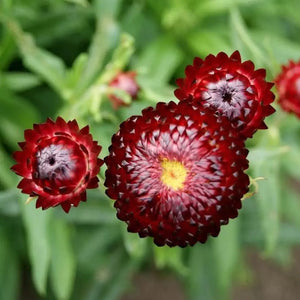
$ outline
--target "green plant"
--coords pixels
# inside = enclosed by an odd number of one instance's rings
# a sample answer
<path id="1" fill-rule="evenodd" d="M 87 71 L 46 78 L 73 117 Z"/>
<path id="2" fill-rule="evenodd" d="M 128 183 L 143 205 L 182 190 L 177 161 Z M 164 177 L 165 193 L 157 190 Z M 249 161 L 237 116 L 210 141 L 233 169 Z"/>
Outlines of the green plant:
<path id="1" fill-rule="evenodd" d="M 257 68 L 266 68 L 268 81 L 273 81 L 282 64 L 291 59 L 298 60 L 300 51 L 299 23 L 298 12 L 300 7 L 297 0 L 282 1 L 276 0 L 261 1 L 257 0 L 169 0 L 165 1 L 145 0 L 72 0 L 27 0 L 1 0 L 0 8 L 0 221 L 0 299 L 18 299 L 23 269 L 29 264 L 33 284 L 37 292 L 46 299 L 117 299 L 134 282 L 131 277 L 142 269 L 153 267 L 175 273 L 184 284 L 188 299 L 217 299 L 228 294 L 233 282 L 245 276 L 244 250 L 253 246 L 266 256 L 285 264 L 290 262 L 290 249 L 300 243 L 299 218 L 300 204 L 293 183 L 300 179 L 300 159 L 299 120 L 276 107 L 277 112 L 265 121 L 270 129 L 258 133 L 248 142 L 250 166 L 249 173 L 252 178 L 265 177 L 263 181 L 255 182 L 259 190 L 253 197 L 244 200 L 240 216 L 224 228 L 218 238 L 210 238 L 206 244 L 184 249 L 153 246 L 151 241 L 126 232 L 125 226 L 115 218 L 115 210 L 102 189 L 88 191 L 88 202 L 66 215 L 58 209 L 44 211 L 36 210 L 32 204 L 24 205 L 26 197 L 15 188 L 19 179 L 8 169 L 14 164 L 10 154 L 17 149 L 17 142 L 23 140 L 23 131 L 34 123 L 44 122 L 46 118 L 60 115 L 66 119 L 77 119 L 81 127 L 89 123 L 94 138 L 102 145 L 101 159 L 107 155 L 111 137 L 116 131 L 120 122 L 150 105 L 174 99 L 175 78 L 183 77 L 184 68 L 196 56 L 204 57 L 210 53 L 241 51 L 243 60 L 251 59 Z M 110 87 L 109 82 L 120 71 L 135 70 L 140 88 L 138 99 L 132 102 L 126 93 Z M 131 106 L 113 110 L 107 96 L 111 92 L 126 100 Z"/>

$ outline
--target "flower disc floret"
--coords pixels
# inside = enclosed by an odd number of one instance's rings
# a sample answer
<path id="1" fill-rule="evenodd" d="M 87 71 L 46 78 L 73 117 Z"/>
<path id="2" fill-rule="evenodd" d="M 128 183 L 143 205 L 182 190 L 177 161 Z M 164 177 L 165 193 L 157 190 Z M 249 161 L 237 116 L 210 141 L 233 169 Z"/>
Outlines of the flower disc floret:
<path id="1" fill-rule="evenodd" d="M 221 225 L 228 223 L 229 218 L 235 218 L 241 206 L 241 198 L 248 190 L 249 178 L 244 172 L 248 167 L 248 162 L 246 158 L 248 152 L 244 146 L 244 140 L 237 135 L 230 121 L 225 116 L 217 116 L 209 109 L 204 108 L 200 110 L 198 104 L 190 100 L 176 103 L 158 103 L 156 108 L 148 108 L 143 111 L 141 116 L 133 116 L 121 124 L 119 130 L 112 138 L 112 144 L 109 149 L 109 154 L 104 160 L 107 166 L 105 185 L 107 195 L 115 201 L 114 205 L 117 211 L 117 217 L 128 224 L 128 231 L 138 233 L 141 237 L 152 236 L 156 245 L 182 246 L 192 245 L 199 241 L 204 243 L 208 235 L 217 236 Z"/>
<path id="2" fill-rule="evenodd" d="M 240 133 L 245 139 L 253 136 L 257 129 L 266 129 L 267 127 L 264 122 L 264 118 L 275 112 L 274 108 L 270 105 L 275 99 L 274 95 L 271 91 L 273 84 L 265 80 L 266 73 L 264 69 L 255 70 L 254 64 L 249 60 L 242 63 L 240 53 L 236 51 L 229 57 L 223 51 L 216 55 L 209 55 L 203 60 L 197 57 L 194 60 L 193 64 L 186 67 L 185 73 L 186 77 L 176 81 L 179 88 L 175 91 L 175 96 L 180 100 L 191 98 L 198 102 L 202 107 L 209 107 L 217 113 L 228 117 Z"/>
<path id="3" fill-rule="evenodd" d="M 88 125 L 80 130 L 75 120 L 66 122 L 59 116 L 54 123 L 50 118 L 44 124 L 34 124 L 32 129 L 28 129 L 24 131 L 25 142 L 19 143 L 22 151 L 16 151 L 13 156 L 17 163 L 11 169 L 17 174 L 23 177 L 18 186 L 24 193 L 28 194 L 32 197 L 37 197 L 36 206 L 45 209 L 54 206 L 61 205 L 64 210 L 68 212 L 72 206 L 78 206 L 80 201 L 86 201 L 86 189 L 98 187 L 98 180 L 97 175 L 103 162 L 98 156 L 102 148 L 92 139 Z"/>

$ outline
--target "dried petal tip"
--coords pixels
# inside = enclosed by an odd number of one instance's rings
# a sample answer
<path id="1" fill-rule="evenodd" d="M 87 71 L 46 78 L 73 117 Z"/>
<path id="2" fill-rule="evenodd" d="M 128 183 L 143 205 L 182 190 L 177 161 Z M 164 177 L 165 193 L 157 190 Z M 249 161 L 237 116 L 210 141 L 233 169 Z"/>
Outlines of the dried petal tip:
<path id="1" fill-rule="evenodd" d="M 158 103 L 155 109 L 151 108 L 144 109 L 141 116 L 133 116 L 120 125 L 120 129 L 112 138 L 112 144 L 109 149 L 110 153 L 105 159 L 107 167 L 105 184 L 107 195 L 116 201 L 114 205 L 117 210 L 117 217 L 128 224 L 128 231 L 138 233 L 141 237 L 152 236 L 156 245 L 160 246 L 164 245 L 185 247 L 199 242 L 204 243 L 208 235 L 217 236 L 220 230 L 220 226 L 228 223 L 229 218 L 235 218 L 241 205 L 241 198 L 248 190 L 249 178 L 244 172 L 248 167 L 248 162 L 246 158 L 248 152 L 244 147 L 244 140 L 235 134 L 235 129 L 227 118 L 223 116 L 216 116 L 212 110 L 204 108 L 200 110 L 198 105 L 191 101 L 182 101 L 177 104 L 173 102 L 167 103 Z"/>
<path id="2" fill-rule="evenodd" d="M 30 195 L 30 197 L 37 197 L 36 207 L 42 207 L 43 210 L 60 204 L 67 213 L 72 206 L 78 206 L 79 202 L 86 200 L 86 188 L 96 188 L 98 180 L 97 175 L 101 166 L 104 162 L 97 158 L 102 148 L 92 141 L 92 137 L 89 133 L 88 126 L 80 131 L 76 120 L 67 122 L 60 117 L 58 117 L 55 122 L 48 118 L 44 124 L 34 124 L 33 129 L 28 129 L 24 131 L 25 142 L 19 143 L 22 151 L 17 151 L 12 155 L 17 163 L 11 169 L 17 174 L 23 177 L 18 186 L 25 193 Z"/>
<path id="3" fill-rule="evenodd" d="M 275 84 L 279 95 L 279 104 L 283 110 L 288 112 L 293 113 L 300 119 L 300 61 L 296 62 L 290 61 L 287 65 L 283 65 L 280 73 L 275 80 Z"/>
<path id="4" fill-rule="evenodd" d="M 128 71 L 130 72 L 120 72 L 113 78 L 109 84 L 110 87 L 116 88 L 122 90 L 128 94 L 131 98 L 132 99 L 136 99 L 139 89 L 139 87 L 136 80 L 136 73 L 132 71 Z M 121 106 L 127 105 L 126 104 L 123 99 L 120 98 L 113 94 L 109 94 L 108 96 L 112 104 L 114 109 L 118 109 Z"/>
<path id="5" fill-rule="evenodd" d="M 237 50 L 229 57 L 223 51 L 216 55 L 209 55 L 203 60 L 195 57 L 193 65 L 187 66 L 185 71 L 186 77 L 177 81 L 178 88 L 175 92 L 175 96 L 180 100 L 191 98 L 203 107 L 208 107 L 212 109 L 217 113 L 228 117 L 233 124 L 244 138 L 249 138 L 259 129 L 265 117 L 275 112 L 274 108 L 270 104 L 274 101 L 275 97 L 271 90 L 272 84 L 265 81 L 265 77 L 266 73 L 264 69 L 254 70 L 254 64 L 250 61 L 241 62 L 241 56 Z"/>

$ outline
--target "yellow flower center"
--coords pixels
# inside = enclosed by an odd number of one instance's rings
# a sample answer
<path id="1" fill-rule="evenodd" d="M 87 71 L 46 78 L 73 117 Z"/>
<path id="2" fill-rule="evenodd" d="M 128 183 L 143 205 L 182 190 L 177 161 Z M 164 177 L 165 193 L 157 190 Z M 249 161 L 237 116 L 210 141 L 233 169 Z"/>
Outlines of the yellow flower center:
<path id="1" fill-rule="evenodd" d="M 185 179 L 186 179 L 187 171 L 185 167 L 181 162 L 173 160 L 172 161 L 165 158 L 161 161 L 162 172 L 160 180 L 167 186 L 175 190 L 178 190 L 183 188 Z"/>

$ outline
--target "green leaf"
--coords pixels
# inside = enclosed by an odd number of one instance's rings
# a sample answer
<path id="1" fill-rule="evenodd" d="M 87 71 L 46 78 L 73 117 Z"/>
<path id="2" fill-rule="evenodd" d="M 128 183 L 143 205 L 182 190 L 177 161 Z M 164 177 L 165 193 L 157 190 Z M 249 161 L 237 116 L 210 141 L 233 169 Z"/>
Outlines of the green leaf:
<path id="1" fill-rule="evenodd" d="M 198 6 L 197 11 L 198 15 L 203 17 L 209 15 L 207 14 L 211 14 L 213 15 L 227 11 L 234 7 L 238 5 L 249 5 L 253 3 L 260 1 L 258 0 L 206 0 L 199 2 L 200 5 Z"/>
<path id="2" fill-rule="evenodd" d="M 63 96 L 65 91 L 64 81 L 65 77 L 66 69 L 65 65 L 62 59 L 59 58 L 52 53 L 38 47 L 35 43 L 33 37 L 29 34 L 24 32 L 21 28 L 17 22 L 10 20 L 6 22 L 7 27 L 13 35 L 16 42 L 20 50 L 23 57 L 24 63 L 30 70 L 38 75 Z"/>
<path id="3" fill-rule="evenodd" d="M 20 198 L 20 203 L 22 216 L 25 228 L 27 244 L 30 262 L 32 270 L 32 274 L 33 282 L 38 292 L 42 295 L 46 295 L 46 291 L 47 277 L 49 268 L 50 258 L 50 248 L 49 227 L 54 225 L 50 223 L 51 217 L 51 211 L 44 211 L 35 208 L 33 203 L 27 204 L 26 206 L 25 201 L 27 196 L 22 195 Z"/>
<path id="4" fill-rule="evenodd" d="M 256 63 L 256 65 L 263 65 L 263 64 L 267 65 L 269 64 L 268 60 L 259 46 L 254 41 L 241 15 L 239 10 L 237 8 L 233 7 L 230 12 L 230 19 L 231 23 L 232 33 L 236 38 L 237 43 L 235 45 L 236 49 L 240 49 L 240 46 L 245 46 L 246 49 L 252 54 L 255 59 Z"/>
<path id="5" fill-rule="evenodd" d="M 299 219 L 300 206 L 299 195 L 296 189 L 294 191 L 292 186 L 287 181 L 286 183 L 286 187 L 283 194 L 283 198 L 285 199 L 284 205 L 282 205 L 282 209 L 284 217 L 288 220 L 294 224 L 300 229 L 300 217 Z"/>
<path id="6" fill-rule="evenodd" d="M 124 224 L 121 225 L 123 236 L 124 244 L 125 248 L 130 256 L 131 256 L 131 259 L 140 259 L 140 260 L 144 257 L 145 257 L 147 250 L 147 239 L 138 237 L 138 234 L 129 233 L 127 230 L 127 226 Z"/>
<path id="7" fill-rule="evenodd" d="M 70 213 L 66 214 L 61 210 L 55 211 L 56 216 L 64 219 L 70 222 L 80 224 L 98 224 L 112 225 L 117 224 L 118 220 L 115 216 L 116 212 L 112 205 L 112 201 L 105 195 L 104 190 L 96 189 L 92 190 L 87 190 L 87 199 L 88 199 L 87 203 L 82 203 L 79 209 L 72 209 Z M 103 185 L 103 182 L 98 185 Z"/>
<path id="8" fill-rule="evenodd" d="M 121 6 L 123 0 L 95 0 L 94 3 L 96 13 L 98 18 L 108 18 L 112 19 L 116 18 Z"/>
<path id="9" fill-rule="evenodd" d="M 219 285 L 215 282 L 217 278 L 214 273 L 216 268 L 214 258 L 212 254 L 211 244 L 206 244 L 204 245 L 196 245 L 191 248 L 189 252 L 189 262 L 188 260 L 189 273 L 186 279 L 186 286 L 188 298 L 190 300 L 210 300 L 221 299 L 217 297 L 219 291 L 217 289 Z"/>
<path id="10" fill-rule="evenodd" d="M 252 31 L 252 35 L 256 43 L 260 43 L 264 48 L 266 52 L 270 53 L 269 59 L 273 59 L 277 63 L 278 69 L 275 71 L 280 72 L 279 64 L 284 64 L 288 62 L 288 60 L 297 60 L 299 57 L 300 45 L 296 41 L 290 40 L 285 37 L 280 35 L 275 35 L 277 34 L 273 32 L 257 31 Z"/>
<path id="11" fill-rule="evenodd" d="M 229 42 L 226 38 L 225 35 L 215 30 L 206 30 L 202 29 L 201 31 L 197 31 L 192 33 L 188 35 L 187 40 L 188 44 L 191 48 L 196 54 L 198 56 L 205 55 L 205 56 L 210 53 L 217 53 L 221 51 L 226 52 L 224 53 L 229 53 L 233 52 L 233 50 L 232 46 L 230 46 Z M 192 63 L 192 60 L 189 62 Z"/>
<path id="12" fill-rule="evenodd" d="M 183 275 L 187 275 L 188 271 L 187 267 L 184 265 L 183 260 L 183 253 L 182 249 L 178 247 L 170 248 L 167 246 L 162 247 L 158 247 L 155 245 L 153 245 L 154 257 L 156 265 L 160 269 L 168 267 L 174 270 L 180 274 Z"/>
<path id="13" fill-rule="evenodd" d="M 212 245 L 215 256 L 216 266 L 216 274 L 218 278 L 219 287 L 220 291 L 224 294 L 228 294 L 232 284 L 232 279 L 235 273 L 238 264 L 240 260 L 240 254 L 239 235 L 238 237 L 239 229 L 239 219 L 231 220 L 229 224 L 221 227 L 221 231 L 218 237 L 212 241 Z"/>
<path id="14" fill-rule="evenodd" d="M 112 16 L 108 15 L 102 18 L 98 18 L 97 22 L 97 26 L 89 49 L 88 58 L 83 69 L 81 76 L 75 91 L 74 90 L 74 95 L 81 96 L 88 88 L 96 78 L 100 71 L 103 65 L 104 59 L 107 55 L 108 51 L 115 42 L 119 34 L 119 29 L 116 24 Z"/>
<path id="15" fill-rule="evenodd" d="M 30 73 L 20 72 L 6 72 L 8 73 L 4 73 L 0 74 L 0 87 L 3 86 L 13 91 L 20 92 L 35 87 L 40 84 L 40 79 L 36 76 Z"/>
<path id="16" fill-rule="evenodd" d="M 89 5 L 89 4 L 88 0 L 66 0 L 64 1 L 80 5 L 84 7 L 88 7 Z"/>
<path id="17" fill-rule="evenodd" d="M 54 293 L 59 300 L 65 300 L 69 299 L 72 292 L 75 276 L 76 264 L 71 242 L 70 229 L 68 225 L 64 222 L 57 219 L 51 224 L 50 231 L 51 259 L 50 272 L 50 277 Z"/>
<path id="18" fill-rule="evenodd" d="M 183 54 L 180 49 L 176 44 L 171 37 L 164 37 L 158 39 L 147 47 L 141 54 L 139 58 L 135 62 L 135 69 L 137 69 L 138 73 L 142 74 L 146 77 L 151 79 L 153 84 L 155 83 L 162 86 L 169 81 L 173 73 L 183 58 Z"/>
<path id="19" fill-rule="evenodd" d="M 133 37 L 128 34 L 124 33 L 121 36 L 119 45 L 113 53 L 112 59 L 111 60 L 106 66 L 103 72 L 98 80 L 97 80 L 96 84 L 106 83 L 112 79 L 117 73 L 119 71 L 123 70 L 128 63 L 134 51 L 134 41 Z"/>
<path id="20" fill-rule="evenodd" d="M 172 86 L 166 85 L 161 82 L 159 82 L 153 81 L 151 77 L 141 75 L 138 79 L 138 82 L 142 90 L 143 96 L 148 100 L 152 101 L 152 105 L 160 101 L 168 101 L 171 99 L 175 100 L 174 99 L 174 86 Z"/>
<path id="21" fill-rule="evenodd" d="M 80 231 L 76 233 L 76 243 L 78 244 L 76 248 L 78 253 L 78 259 L 79 267 L 85 268 L 85 270 L 95 270 L 97 267 L 94 262 L 97 261 L 102 261 L 106 254 L 110 252 L 110 247 L 117 243 L 121 238 L 121 234 L 119 226 L 106 226 L 100 227 L 98 226 L 94 228 L 90 228 L 86 231 Z"/>
<path id="22" fill-rule="evenodd" d="M 23 134 L 25 129 L 31 128 L 33 123 L 38 122 L 40 118 L 38 113 L 36 109 L 28 101 L 11 93 L 5 89 L 0 89 L 0 103 L 1 107 L 0 114 L 1 122 L 0 131 L 0 135 L 3 139 L 6 142 L 14 149 L 17 147 L 16 143 L 24 140 Z"/>
<path id="23" fill-rule="evenodd" d="M 278 242 L 279 228 L 279 218 L 280 196 L 281 192 L 280 177 L 280 163 L 278 157 L 272 159 L 271 156 L 261 155 L 260 157 L 256 152 L 255 159 L 251 160 L 251 156 L 249 157 L 251 169 L 252 169 L 254 178 L 259 177 L 264 177 L 266 180 L 259 181 L 259 190 L 255 197 L 257 204 L 257 208 L 265 237 L 265 251 L 266 255 L 271 255 L 276 248 Z M 265 153 L 262 150 L 261 153 Z"/>
<path id="24" fill-rule="evenodd" d="M 0 145 L 0 183 L 3 187 L 8 188 L 10 188 L 16 184 L 16 181 L 17 177 L 10 169 L 10 168 L 13 164 L 12 158 L 8 156 L 6 152 L 4 150 L 1 144 Z"/>
<path id="25" fill-rule="evenodd" d="M 0 288 L 0 299 L 4 299 L 15 300 L 19 299 L 20 283 L 20 271 L 18 259 L 15 250 L 10 243 L 10 238 L 6 234 L 4 228 L 0 228 Z"/>
<path id="26" fill-rule="evenodd" d="M 67 71 L 66 80 L 66 84 L 70 90 L 70 95 L 66 95 L 68 99 L 70 97 L 72 93 L 72 89 L 74 89 L 79 81 L 84 68 L 87 61 L 88 57 L 86 53 L 80 53 L 82 54 L 78 55 L 73 64 L 71 69 Z"/>
<path id="27" fill-rule="evenodd" d="M 12 36 L 10 32 L 6 30 L 5 30 L 2 35 L 2 39 L 0 45 L 0 70 L 4 70 L 10 63 L 14 56 L 16 51 L 16 47 Z"/>
<path id="28" fill-rule="evenodd" d="M 20 210 L 19 211 L 19 206 L 17 201 L 20 191 L 15 188 L 14 188 L 12 189 L 11 189 L 3 191 L 0 192 L 0 209 L 1 213 L 6 215 L 13 216 L 18 215 Z M 0 162 L 0 167 L 1 165 L 1 160 Z"/>
<path id="29" fill-rule="evenodd" d="M 105 291 L 104 295 L 99 298 L 95 298 L 97 299 L 108 300 L 115 300 L 119 299 L 122 294 L 128 287 L 130 283 L 133 272 L 137 269 L 137 264 L 135 260 L 128 259 L 122 266 L 121 265 L 118 271 L 109 285 L 107 285 L 108 289 Z"/>

